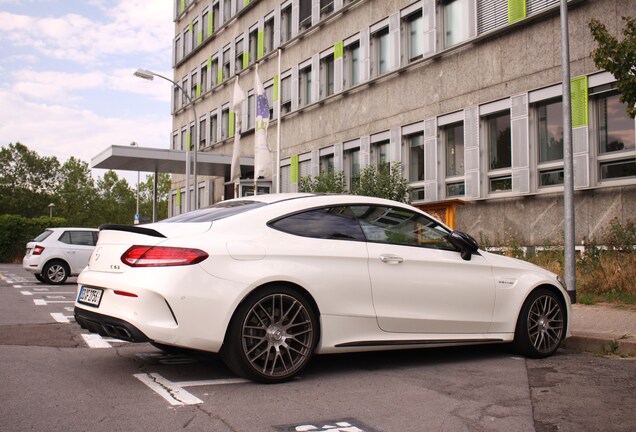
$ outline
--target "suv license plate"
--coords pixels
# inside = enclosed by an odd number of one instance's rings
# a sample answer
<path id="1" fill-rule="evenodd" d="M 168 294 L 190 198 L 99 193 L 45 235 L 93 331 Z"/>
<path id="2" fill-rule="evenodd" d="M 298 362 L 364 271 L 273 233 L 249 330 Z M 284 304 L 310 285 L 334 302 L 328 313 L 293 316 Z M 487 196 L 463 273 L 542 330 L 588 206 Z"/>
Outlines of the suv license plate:
<path id="1" fill-rule="evenodd" d="M 90 288 L 82 286 L 80 291 L 78 297 L 77 301 L 82 304 L 88 305 L 90 306 L 99 307 L 103 291 L 104 290 L 98 289 Z"/>

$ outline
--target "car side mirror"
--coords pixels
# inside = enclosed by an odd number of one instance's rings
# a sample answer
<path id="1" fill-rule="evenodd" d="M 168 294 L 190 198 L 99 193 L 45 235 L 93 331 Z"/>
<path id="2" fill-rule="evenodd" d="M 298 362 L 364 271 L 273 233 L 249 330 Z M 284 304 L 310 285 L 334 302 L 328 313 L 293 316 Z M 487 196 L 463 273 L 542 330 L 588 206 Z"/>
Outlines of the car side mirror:
<path id="1" fill-rule="evenodd" d="M 477 253 L 479 247 L 477 241 L 471 236 L 463 232 L 457 231 L 453 231 L 446 236 L 447 240 L 460 251 L 462 259 L 469 261 L 473 253 Z"/>

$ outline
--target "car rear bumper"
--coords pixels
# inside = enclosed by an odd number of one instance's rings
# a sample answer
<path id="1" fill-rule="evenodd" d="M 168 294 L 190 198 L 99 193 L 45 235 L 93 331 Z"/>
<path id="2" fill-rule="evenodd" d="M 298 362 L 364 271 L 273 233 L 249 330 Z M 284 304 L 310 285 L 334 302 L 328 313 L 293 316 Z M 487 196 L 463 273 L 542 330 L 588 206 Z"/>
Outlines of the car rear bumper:
<path id="1" fill-rule="evenodd" d="M 82 328 L 87 330 L 92 333 L 97 333 L 102 336 L 110 337 L 136 343 L 149 342 L 150 340 L 143 332 L 133 325 L 123 320 L 75 307 L 74 312 L 74 316 L 76 321 Z"/>

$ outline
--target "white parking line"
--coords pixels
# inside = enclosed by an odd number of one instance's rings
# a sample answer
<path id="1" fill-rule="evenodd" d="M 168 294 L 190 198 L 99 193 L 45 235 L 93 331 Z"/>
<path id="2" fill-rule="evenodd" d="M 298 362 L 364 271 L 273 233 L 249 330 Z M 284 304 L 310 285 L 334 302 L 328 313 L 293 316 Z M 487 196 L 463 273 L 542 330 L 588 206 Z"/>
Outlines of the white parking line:
<path id="1" fill-rule="evenodd" d="M 61 313 L 52 313 L 50 314 L 56 322 L 61 323 L 71 323 L 70 318 L 73 318 L 65 315 Z"/>
<path id="2" fill-rule="evenodd" d="M 184 389 L 184 387 L 197 386 L 207 386 L 222 385 L 246 383 L 250 381 L 240 378 L 235 378 L 212 380 L 173 382 L 168 380 L 156 373 L 147 373 L 143 374 L 134 374 L 133 376 L 145 384 L 162 397 L 172 405 L 191 405 L 203 403 L 204 402 Z"/>
<path id="3" fill-rule="evenodd" d="M 98 334 L 81 334 L 82 337 L 86 343 L 90 348 L 111 348 L 112 346 Z"/>
<path id="4" fill-rule="evenodd" d="M 49 304 L 69 303 L 75 303 L 75 301 L 66 301 L 54 300 L 34 299 L 35 306 L 36 305 L 41 306 L 45 306 Z"/>

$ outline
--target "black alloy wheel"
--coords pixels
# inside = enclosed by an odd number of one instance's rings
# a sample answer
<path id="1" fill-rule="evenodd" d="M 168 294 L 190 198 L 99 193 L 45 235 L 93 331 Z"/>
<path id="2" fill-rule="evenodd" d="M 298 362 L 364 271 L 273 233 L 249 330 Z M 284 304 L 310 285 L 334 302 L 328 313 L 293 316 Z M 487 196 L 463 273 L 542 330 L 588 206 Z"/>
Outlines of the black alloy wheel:
<path id="1" fill-rule="evenodd" d="M 514 345 L 518 352 L 532 358 L 544 358 L 553 354 L 559 347 L 565 335 L 565 307 L 562 300 L 553 292 L 543 287 L 532 292 L 525 301 L 519 316 L 515 333 Z"/>

